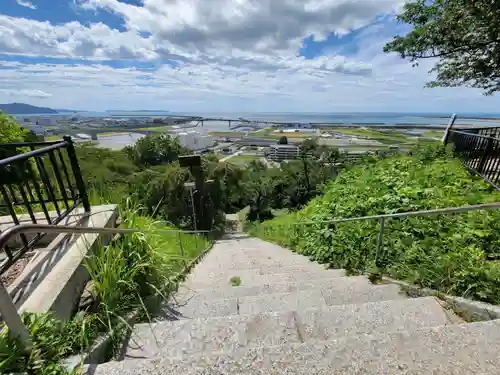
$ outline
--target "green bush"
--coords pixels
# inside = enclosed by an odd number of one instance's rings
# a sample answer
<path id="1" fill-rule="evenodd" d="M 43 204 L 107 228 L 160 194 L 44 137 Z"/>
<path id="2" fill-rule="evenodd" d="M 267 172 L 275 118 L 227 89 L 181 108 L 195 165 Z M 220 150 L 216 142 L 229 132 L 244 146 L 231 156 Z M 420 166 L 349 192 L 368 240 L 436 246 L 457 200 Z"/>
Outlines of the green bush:
<path id="1" fill-rule="evenodd" d="M 434 146 L 424 146 L 408 156 L 398 156 L 356 166 L 342 173 L 326 187 L 325 195 L 312 201 L 301 211 L 252 226 L 249 232 L 257 236 L 289 247 L 315 260 L 352 271 L 367 271 L 375 269 L 376 248 L 379 229 L 379 222 L 372 220 L 327 224 L 331 219 L 365 216 L 470 205 L 485 203 L 500 202 L 500 193 L 478 177 L 473 176 L 462 167 L 459 161 L 451 157 L 449 150 Z M 445 292 L 500 304 L 500 263 L 486 260 L 486 254 L 500 252 L 500 210 L 489 210 L 450 215 L 423 216 L 388 220 L 385 227 L 381 261 L 385 272 L 391 276 Z M 302 221 L 309 224 L 296 225 Z"/>
<path id="2" fill-rule="evenodd" d="M 61 375 L 67 372 L 59 365 L 62 359 L 72 354 L 77 354 L 89 348 L 100 333 L 110 332 L 115 340 L 119 341 L 130 327 L 124 325 L 124 318 L 132 311 L 138 309 L 148 321 L 152 306 L 146 303 L 148 297 L 155 295 L 164 298 L 176 287 L 177 280 L 173 278 L 184 270 L 185 265 L 197 257 L 210 243 L 209 238 L 183 233 L 165 231 L 173 229 L 147 216 L 141 215 L 141 211 L 133 206 L 130 200 L 125 200 L 120 206 L 121 226 L 125 228 L 138 228 L 144 232 L 123 235 L 108 246 L 101 246 L 87 258 L 86 266 L 91 278 L 91 291 L 93 303 L 66 322 L 62 322 L 49 314 L 23 314 L 23 322 L 29 329 L 34 346 L 29 354 L 23 353 L 21 345 L 7 336 L 7 329 L 0 332 L 0 373 L 25 372 L 37 375 Z"/>

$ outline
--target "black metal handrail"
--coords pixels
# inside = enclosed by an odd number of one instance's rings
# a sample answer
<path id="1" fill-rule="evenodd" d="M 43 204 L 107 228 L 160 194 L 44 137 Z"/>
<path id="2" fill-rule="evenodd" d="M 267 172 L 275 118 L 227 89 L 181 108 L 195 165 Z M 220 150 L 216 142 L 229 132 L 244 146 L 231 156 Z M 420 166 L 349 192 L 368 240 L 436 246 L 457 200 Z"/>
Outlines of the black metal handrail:
<path id="1" fill-rule="evenodd" d="M 462 161 L 463 165 L 473 172 L 476 173 L 499 190 L 500 172 L 500 128 L 495 128 L 477 128 L 454 130 L 450 130 L 447 139 L 447 143 L 452 143 L 454 152 Z"/>
<path id="2" fill-rule="evenodd" d="M 500 139 L 500 127 L 496 127 L 493 126 L 489 127 L 484 127 L 480 128 L 474 127 L 476 128 L 471 128 L 459 129 L 462 131 L 469 133 L 475 134 L 481 136 L 486 136 L 494 138 Z"/>
<path id="3" fill-rule="evenodd" d="M 14 226 L 19 225 L 27 219 L 21 219 L 20 215 L 29 216 L 29 221 L 34 224 L 42 223 L 52 225 L 56 225 L 61 222 L 81 204 L 86 212 L 91 211 L 86 189 L 81 172 L 72 139 L 68 136 L 59 141 L 51 142 L 41 142 L 0 144 L 0 155 L 9 155 L 0 161 L 0 211 L 1 215 L 5 214 L 10 215 L 10 223 Z M 21 246 L 5 246 L 6 259 L 0 259 L 0 276 L 44 237 L 46 233 L 37 233 L 34 237 L 29 239 L 25 234 L 20 234 Z"/>

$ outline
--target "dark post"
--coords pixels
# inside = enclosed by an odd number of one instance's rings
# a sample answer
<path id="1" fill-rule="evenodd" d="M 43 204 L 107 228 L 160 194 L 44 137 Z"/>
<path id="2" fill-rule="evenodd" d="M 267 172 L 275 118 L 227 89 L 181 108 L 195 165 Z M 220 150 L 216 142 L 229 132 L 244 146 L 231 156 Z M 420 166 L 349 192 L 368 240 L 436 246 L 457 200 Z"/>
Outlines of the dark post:
<path id="1" fill-rule="evenodd" d="M 84 181 L 81 172 L 75 150 L 73 141 L 70 136 L 64 136 L 63 138 L 67 145 L 67 149 L 68 155 L 73 172 L 75 180 L 79 194 L 79 196 L 82 200 L 82 202 L 85 212 L 90 212 L 91 208 L 88 197 Z"/>
<path id="2" fill-rule="evenodd" d="M 493 137 L 492 139 L 491 137 L 487 139 L 487 144 L 480 161 L 480 163 L 477 170 L 478 170 L 479 173 L 483 173 L 485 171 L 483 170 L 486 164 L 488 157 L 491 153 L 493 146 Z"/>
<path id="3" fill-rule="evenodd" d="M 447 146 L 450 134 L 450 133 L 454 124 L 456 120 L 457 116 L 456 114 L 453 114 L 452 117 L 451 117 L 444 134 L 442 141 L 445 146 L 446 144 Z"/>
<path id="4" fill-rule="evenodd" d="M 197 223 L 195 225 L 197 229 L 203 230 L 207 229 L 205 223 L 205 218 L 202 201 L 204 193 L 204 178 L 201 166 L 201 157 L 198 155 L 191 155 L 187 156 L 183 156 L 179 157 L 179 163 L 181 167 L 188 167 L 195 180 L 196 190 L 194 194 L 194 202 L 196 214 Z"/>

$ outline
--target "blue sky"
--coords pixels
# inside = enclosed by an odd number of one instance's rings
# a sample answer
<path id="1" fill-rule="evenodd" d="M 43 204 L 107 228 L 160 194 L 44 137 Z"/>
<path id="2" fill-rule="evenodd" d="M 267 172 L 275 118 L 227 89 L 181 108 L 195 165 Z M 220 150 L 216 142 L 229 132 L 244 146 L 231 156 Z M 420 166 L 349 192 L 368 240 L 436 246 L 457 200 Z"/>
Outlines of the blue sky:
<path id="1" fill-rule="evenodd" d="M 424 84 L 433 78 L 428 72 L 434 63 L 429 60 L 417 68 L 396 56 L 382 53 L 383 45 L 395 35 L 407 33 L 408 27 L 395 22 L 394 15 L 404 0 L 212 0 L 204 2 L 195 0 L 0 0 L 0 102 L 24 102 L 36 105 L 90 110 L 121 109 L 162 109 L 174 111 L 338 112 L 361 111 L 400 112 L 498 112 L 500 101 L 497 97 L 484 97 L 479 90 L 464 88 L 442 89 L 423 89 Z"/>

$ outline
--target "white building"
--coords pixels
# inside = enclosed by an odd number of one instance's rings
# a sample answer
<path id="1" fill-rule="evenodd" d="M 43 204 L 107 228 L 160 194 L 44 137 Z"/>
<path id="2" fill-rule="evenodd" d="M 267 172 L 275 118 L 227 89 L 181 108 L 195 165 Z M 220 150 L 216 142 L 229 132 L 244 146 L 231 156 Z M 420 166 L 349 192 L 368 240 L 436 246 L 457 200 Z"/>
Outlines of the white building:
<path id="1" fill-rule="evenodd" d="M 298 158 L 299 154 L 299 147 L 296 145 L 281 145 L 278 144 L 270 146 L 267 152 L 267 159 L 277 162 L 281 162 L 287 160 L 292 160 Z"/>
<path id="2" fill-rule="evenodd" d="M 191 150 L 200 150 L 208 148 L 214 146 L 215 142 L 215 137 L 197 132 L 197 131 L 192 130 L 190 131 L 183 131 L 173 132 L 171 136 L 178 137 L 178 138 L 181 145 Z"/>
<path id="3" fill-rule="evenodd" d="M 39 116 L 36 115 L 32 116 L 15 116 L 17 121 L 21 124 L 31 123 L 32 124 L 43 125 L 47 125 L 52 126 L 57 125 L 57 121 L 62 119 L 61 116 L 52 115 L 50 116 Z"/>

